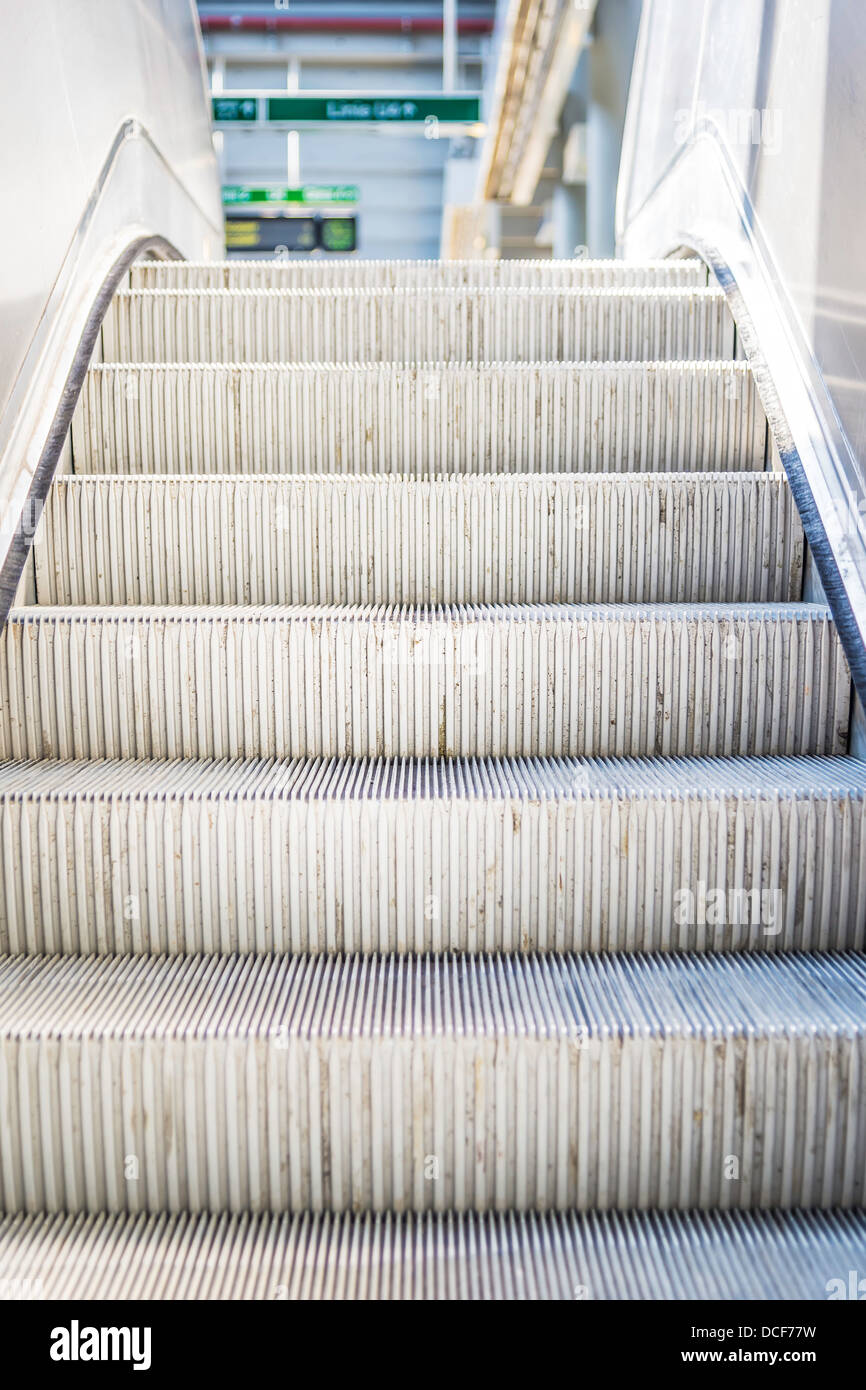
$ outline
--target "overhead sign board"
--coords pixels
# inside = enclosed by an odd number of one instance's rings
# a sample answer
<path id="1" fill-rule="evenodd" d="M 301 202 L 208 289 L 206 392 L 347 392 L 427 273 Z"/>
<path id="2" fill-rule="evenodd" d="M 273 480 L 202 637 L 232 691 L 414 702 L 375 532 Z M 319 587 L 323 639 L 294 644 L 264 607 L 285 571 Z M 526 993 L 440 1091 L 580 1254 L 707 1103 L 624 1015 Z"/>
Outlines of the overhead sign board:
<path id="1" fill-rule="evenodd" d="M 227 250 L 249 254 L 294 254 L 319 250 L 332 253 L 351 253 L 357 249 L 357 218 L 353 216 L 302 216 L 295 214 L 282 214 L 270 211 L 257 214 L 251 211 L 247 213 L 232 212 L 226 216 L 225 225 L 226 244 Z"/>
<path id="2" fill-rule="evenodd" d="M 252 97 L 221 97 L 212 97 L 212 108 L 213 120 L 217 123 L 257 122 L 259 118 L 259 99 Z"/>
<path id="3" fill-rule="evenodd" d="M 218 124 L 255 123 L 280 124 L 292 126 L 299 124 L 389 124 L 422 126 L 435 122 L 446 124 L 476 124 L 480 118 L 480 100 L 478 96 L 458 94 L 372 95 L 348 93 L 262 94 L 257 95 L 217 96 L 212 97 L 213 120 Z"/>
<path id="4" fill-rule="evenodd" d="M 233 216 L 226 218 L 226 246 L 228 250 L 243 251 L 249 253 L 274 252 L 279 248 L 285 253 L 312 251 L 317 248 L 317 229 L 315 217 L 242 217 Z"/>

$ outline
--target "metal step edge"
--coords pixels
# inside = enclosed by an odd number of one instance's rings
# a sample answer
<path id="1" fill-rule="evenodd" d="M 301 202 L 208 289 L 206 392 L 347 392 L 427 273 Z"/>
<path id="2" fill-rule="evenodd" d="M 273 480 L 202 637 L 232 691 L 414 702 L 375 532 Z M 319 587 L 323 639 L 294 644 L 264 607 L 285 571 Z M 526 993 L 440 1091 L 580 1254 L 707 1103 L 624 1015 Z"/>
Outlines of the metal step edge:
<path id="1" fill-rule="evenodd" d="M 49 492 L 34 546 L 38 604 L 195 604 L 590 602 L 783 602 L 801 598 L 804 546 L 802 526 L 785 476 L 772 473 L 731 474 L 559 475 L 456 476 L 429 482 L 394 476 L 312 475 L 290 477 L 60 477 Z"/>
<path id="2" fill-rule="evenodd" d="M 0 950 L 16 953 L 443 951 L 606 951 L 862 949 L 866 935 L 866 769 L 853 759 L 578 761 L 406 762 L 0 763 Z"/>
<path id="3" fill-rule="evenodd" d="M 138 262 L 130 268 L 130 288 L 184 287 L 197 288 L 305 287 L 318 284 L 349 287 L 482 286 L 563 286 L 611 287 L 615 285 L 706 286 L 708 273 L 706 264 L 694 258 L 635 262 L 600 259 L 439 261 L 433 260 L 282 260 L 272 258 L 260 260 L 230 260 L 213 262 L 167 261 Z"/>
<path id="4" fill-rule="evenodd" d="M 319 361 L 506 360 L 528 362 L 541 360 L 732 359 L 736 334 L 723 291 L 712 289 L 669 289 L 553 290 L 495 289 L 124 290 L 116 293 L 101 327 L 104 361 Z"/>
<path id="5" fill-rule="evenodd" d="M 866 1211 L 790 1211 L 759 1212 L 486 1213 L 235 1216 L 16 1216 L 0 1218 L 0 1299 L 338 1300 L 750 1300 L 858 1298 L 866 1243 Z"/>
<path id="6" fill-rule="evenodd" d="M 849 669 L 828 611 L 815 605 L 512 605 L 435 607 L 28 608 L 12 610 L 0 640 L 0 757 L 444 756 L 687 755 L 842 753 L 846 750 L 851 690 Z"/>
<path id="7" fill-rule="evenodd" d="M 0 1084 L 6 1128 L 0 1163 L 0 1201 L 4 1210 L 458 1210 L 834 1206 L 862 1205 L 866 1186 L 866 959 L 859 955 L 744 955 L 413 957 L 4 958 L 0 963 Z"/>
<path id="8" fill-rule="evenodd" d="M 402 367 L 385 364 L 103 364 L 89 369 L 72 423 L 73 454 L 76 472 L 343 472 L 457 473 L 691 470 L 764 468 L 767 426 L 753 377 L 744 363 L 459 364 L 451 362 Z"/>
<path id="9" fill-rule="evenodd" d="M 144 795 L 241 799 L 285 797 L 309 802 L 323 799 L 406 802 L 523 799 L 534 801 L 595 798 L 663 800 L 685 797 L 697 803 L 722 797 L 759 799 L 827 797 L 860 797 L 866 793 L 866 763 L 851 756 L 690 757 L 437 758 L 361 759 L 329 758 L 260 759 L 72 760 L 11 760 L 0 763 L 0 794 L 4 797 L 55 796 L 98 797 L 109 795 L 123 798 Z"/>
<path id="10" fill-rule="evenodd" d="M 228 300 L 233 297 L 252 299 L 318 299 L 324 301 L 333 297 L 337 301 L 375 299 L 384 304 L 432 301 L 432 296 L 443 296 L 442 302 L 469 302 L 484 300 L 505 302 L 523 297 L 539 301 L 595 300 L 612 303 L 617 300 L 648 300 L 717 303 L 725 302 L 725 292 L 717 286 L 670 286 L 659 288 L 648 286 L 587 287 L 583 286 L 549 287 L 488 286 L 438 287 L 423 286 L 383 287 L 322 286 L 302 287 L 206 288 L 194 287 L 118 288 L 112 300 L 118 302 L 163 298 Z"/>

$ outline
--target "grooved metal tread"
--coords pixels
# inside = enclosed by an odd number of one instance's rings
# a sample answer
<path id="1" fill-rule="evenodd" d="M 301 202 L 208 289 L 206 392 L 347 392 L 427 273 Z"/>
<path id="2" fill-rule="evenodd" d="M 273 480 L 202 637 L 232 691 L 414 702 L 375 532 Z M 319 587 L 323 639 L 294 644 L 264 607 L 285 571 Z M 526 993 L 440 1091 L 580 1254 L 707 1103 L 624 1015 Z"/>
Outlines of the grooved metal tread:
<path id="1" fill-rule="evenodd" d="M 7 1210 L 413 1210 L 858 1205 L 866 1194 L 866 1108 L 859 1080 L 866 1061 L 866 958 L 857 954 L 326 957 L 0 958 L 0 1101 L 4 1117 L 0 1203 Z"/>
<path id="2" fill-rule="evenodd" d="M 735 327 L 722 290 L 706 288 L 629 289 L 620 289 L 387 289 L 321 288 L 307 289 L 121 290 L 114 296 L 101 328 L 104 361 L 272 361 L 341 362 L 354 361 L 595 361 L 733 359 Z"/>
<path id="3" fill-rule="evenodd" d="M 386 756 L 787 754 L 843 752 L 846 747 L 851 684 L 845 656 L 828 611 L 817 605 L 536 605 L 159 608 L 34 607 L 12 610 L 0 640 L 0 757 Z M 658 692 L 651 704 L 642 697 L 645 688 Z"/>
<path id="4" fill-rule="evenodd" d="M 380 471 L 412 474 L 587 471 L 748 470 L 765 466 L 766 422 L 752 375 L 744 362 L 467 364 L 448 362 L 403 366 L 388 363 L 312 364 L 292 363 L 100 364 L 89 369 L 71 426 L 76 471 L 108 473 L 151 472 L 256 472 L 271 473 Z"/>
<path id="5" fill-rule="evenodd" d="M 849 759 L 513 760 L 58 762 L 0 763 L 0 950 L 83 952 L 542 950 L 862 949 L 866 932 L 866 771 L 850 758 Z"/>
<path id="6" fill-rule="evenodd" d="M 285 1039 L 430 1038 L 453 1033 L 453 1039 L 515 1036 L 601 1042 L 673 1037 L 757 1037 L 763 1030 L 787 1039 L 810 1038 L 821 1032 L 866 1041 L 866 957 L 861 953 L 745 953 L 457 954 L 409 956 L 360 954 L 331 956 L 203 955 L 178 957 L 0 956 L 0 1036 L 9 1041 L 49 1036 L 207 1040 L 254 1037 L 279 1043 Z"/>
<path id="7" fill-rule="evenodd" d="M 787 601 L 801 598 L 805 539 L 785 475 L 743 472 L 718 474 L 452 475 L 424 481 L 397 475 L 64 477 L 52 484 L 35 548 L 36 596 L 39 604 L 196 604 Z"/>
<path id="8" fill-rule="evenodd" d="M 846 756 L 772 757 L 695 757 L 650 757 L 474 758 L 322 759 L 116 760 L 108 759 L 12 761 L 0 762 L 0 796 L 22 798 L 33 796 L 120 797 L 125 799 L 146 795 L 230 799 L 289 797 L 307 802 L 321 799 L 410 802 L 525 798 L 531 801 L 604 797 L 668 799 L 686 797 L 700 802 L 719 797 L 761 798 L 862 797 L 866 792 L 866 763 Z"/>
<path id="9" fill-rule="evenodd" d="M 217 1216 L 8 1216 L 0 1219 L 0 1297 L 61 1299 L 288 1300 L 750 1300 L 826 1300 L 832 1291 L 850 1298 L 850 1271 L 862 1271 L 866 1247 L 866 1213 L 860 1211 L 773 1212 L 491 1213 Z"/>
<path id="10" fill-rule="evenodd" d="M 333 287 L 429 287 L 495 286 L 608 287 L 632 285 L 663 286 L 707 286 L 707 267 L 700 259 L 688 258 L 636 262 L 607 259 L 517 260 L 390 260 L 330 259 L 284 260 L 275 258 L 256 260 L 247 258 L 212 262 L 178 261 L 142 261 L 130 267 L 131 288 L 172 288 Z"/>

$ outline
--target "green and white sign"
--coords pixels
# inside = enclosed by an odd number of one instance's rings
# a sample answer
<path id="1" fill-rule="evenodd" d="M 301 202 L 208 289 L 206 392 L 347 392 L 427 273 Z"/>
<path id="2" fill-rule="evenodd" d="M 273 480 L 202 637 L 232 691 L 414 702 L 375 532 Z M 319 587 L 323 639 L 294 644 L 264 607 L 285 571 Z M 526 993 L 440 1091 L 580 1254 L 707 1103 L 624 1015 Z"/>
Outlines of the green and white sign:
<path id="1" fill-rule="evenodd" d="M 359 198 L 359 187 L 353 184 L 305 184 L 299 187 L 273 186 L 223 185 L 223 204 L 227 206 L 256 204 L 317 206 L 355 204 Z"/>
<path id="2" fill-rule="evenodd" d="M 382 123 L 409 126 L 423 126 L 441 122 L 447 124 L 476 124 L 480 118 L 480 97 L 460 94 L 417 94 L 411 96 L 313 93 L 280 95 L 263 93 L 259 95 L 217 96 L 212 98 L 213 120 L 219 124 L 252 123 L 280 124 L 293 127 L 299 124 L 371 124 Z"/>
<path id="3" fill-rule="evenodd" d="M 212 97 L 212 111 L 214 123 L 256 122 L 259 118 L 259 98 L 251 97 L 237 98 L 235 97 Z"/>

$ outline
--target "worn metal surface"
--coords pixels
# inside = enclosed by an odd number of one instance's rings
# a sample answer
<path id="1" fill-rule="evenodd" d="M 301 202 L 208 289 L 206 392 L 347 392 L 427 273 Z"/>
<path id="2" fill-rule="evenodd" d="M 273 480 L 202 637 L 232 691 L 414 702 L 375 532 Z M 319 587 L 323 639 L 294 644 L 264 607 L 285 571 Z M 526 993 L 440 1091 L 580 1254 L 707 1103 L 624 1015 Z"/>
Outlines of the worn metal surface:
<path id="1" fill-rule="evenodd" d="M 351 476 L 139 478 L 69 477 L 57 481 L 47 502 L 35 549 L 37 601 L 41 604 L 115 605 L 620 602 L 787 601 L 802 597 L 803 533 L 783 474 L 544 475 L 455 476 L 426 481 L 398 476 Z"/>
<path id="2" fill-rule="evenodd" d="M 323 365 L 232 364 L 100 365 L 89 371 L 72 427 L 74 468 L 86 473 L 335 472 L 444 473 L 759 470 L 765 466 L 767 426 L 751 374 L 744 363 L 496 364 L 433 363 L 409 368 L 391 364 Z"/>
<path id="3" fill-rule="evenodd" d="M 860 955 L 743 954 L 710 956 L 226 957 L 5 958 L 0 964 L 0 1084 L 6 1117 L 0 1189 L 5 1211 L 492 1210 L 857 1205 L 866 1196 L 866 1121 L 858 1084 L 866 1062 L 866 964 Z M 739 1179 L 731 1181 L 727 1158 L 737 1154 Z"/>
<path id="4" fill-rule="evenodd" d="M 863 949 L 866 926 L 866 771 L 854 759 L 803 759 L 306 761 L 42 762 L 5 764 L 0 771 L 0 951 L 27 952 L 413 951 Z"/>
<path id="5" fill-rule="evenodd" d="M 816 605 L 541 605 L 161 608 L 35 608 L 14 610 L 0 638 L 0 755 L 7 757 L 433 756 L 757 754 L 842 753 L 846 748 L 851 688 L 845 658 L 826 610 Z"/>
<path id="6" fill-rule="evenodd" d="M 638 289 L 364 289 L 324 288 L 297 290 L 124 290 L 117 293 L 103 324 L 103 356 L 106 361 L 171 362 L 199 361 L 398 362 L 459 361 L 495 362 L 596 361 L 723 359 L 734 357 L 734 326 L 722 291 L 708 288 Z"/>

